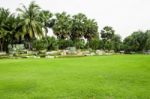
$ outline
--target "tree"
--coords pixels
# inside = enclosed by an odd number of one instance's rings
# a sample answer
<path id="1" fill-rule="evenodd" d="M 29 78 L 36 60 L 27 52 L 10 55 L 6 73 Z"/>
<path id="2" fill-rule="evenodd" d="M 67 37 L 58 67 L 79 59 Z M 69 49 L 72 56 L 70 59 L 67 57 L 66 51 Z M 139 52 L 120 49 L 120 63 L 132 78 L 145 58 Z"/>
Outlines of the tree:
<path id="1" fill-rule="evenodd" d="M 103 49 L 106 50 L 112 50 L 112 40 L 114 36 L 115 32 L 112 27 L 108 26 L 105 26 L 101 31 L 101 37 L 104 45 Z"/>
<path id="2" fill-rule="evenodd" d="M 60 39 L 58 43 L 59 47 L 59 49 L 66 49 L 68 47 L 73 47 L 74 45 L 72 40 L 68 40 Z"/>
<path id="3" fill-rule="evenodd" d="M 147 30 L 145 34 L 147 38 L 146 41 L 144 50 L 145 49 L 146 50 L 150 50 L 150 30 Z"/>
<path id="4" fill-rule="evenodd" d="M 75 40 L 73 41 L 73 45 L 78 49 L 83 49 L 85 45 L 85 43 L 84 39 L 78 39 L 80 40 Z"/>
<path id="5" fill-rule="evenodd" d="M 144 50 L 146 44 L 147 38 L 146 34 L 144 32 L 140 31 L 135 31 L 137 32 L 133 32 L 131 35 L 124 39 L 124 42 L 125 48 L 124 48 L 126 52 L 132 52 L 132 51 L 136 52 L 140 52 Z"/>
<path id="6" fill-rule="evenodd" d="M 39 13 L 40 15 L 40 8 L 34 1 L 30 3 L 28 8 L 24 5 L 23 4 L 22 8 L 18 8 L 17 11 L 19 12 L 20 24 L 22 32 L 22 35 L 28 43 L 28 48 L 30 49 L 32 48 L 31 41 L 36 38 L 42 38 L 44 34 L 42 29 L 43 27 L 42 23 L 38 20 L 40 20 Z"/>
<path id="7" fill-rule="evenodd" d="M 116 33 L 112 39 L 112 49 L 116 52 L 120 51 L 121 49 L 122 44 L 121 40 L 121 36 L 120 35 L 116 35 Z"/>
<path id="8" fill-rule="evenodd" d="M 48 48 L 46 49 L 51 50 L 57 50 L 58 48 L 58 40 L 54 37 L 46 37 L 46 38 L 48 42 Z"/>
<path id="9" fill-rule="evenodd" d="M 94 19 L 88 19 L 86 20 L 85 21 L 85 27 L 84 27 L 86 30 L 84 36 L 88 41 L 92 40 L 93 39 L 97 39 L 95 38 L 99 39 L 98 28 L 97 21 L 96 23 Z"/>
<path id="10" fill-rule="evenodd" d="M 141 31 L 135 31 L 137 32 L 133 32 L 131 36 L 134 38 L 132 39 L 138 43 L 137 46 L 137 50 L 135 51 L 143 51 L 146 43 L 147 37 L 145 33 Z"/>
<path id="11" fill-rule="evenodd" d="M 36 2 L 31 2 L 28 8 L 24 5 L 23 4 L 22 9 L 20 8 L 17 9 L 18 13 L 19 11 L 20 22 L 21 20 L 20 24 L 22 27 L 22 31 L 23 35 L 28 35 L 30 39 L 38 37 L 42 37 L 44 33 L 43 32 L 42 30 L 43 26 L 41 22 L 39 21 L 40 17 L 39 19 L 40 9 L 40 7 L 36 4 L 34 3 Z"/>
<path id="12" fill-rule="evenodd" d="M 40 20 L 43 25 L 44 30 L 45 32 L 45 36 L 47 36 L 48 31 L 49 30 L 47 29 L 52 27 L 51 22 L 52 24 L 52 18 L 53 14 L 50 12 L 45 10 L 40 11 L 40 15 L 39 13 L 40 17 Z"/>
<path id="13" fill-rule="evenodd" d="M 66 39 L 70 37 L 72 26 L 72 21 L 70 17 L 70 15 L 69 15 L 65 12 L 61 12 L 63 13 L 57 13 L 56 16 L 55 23 L 53 27 L 52 28 L 54 33 L 57 37 L 59 39 Z"/>
<path id="14" fill-rule="evenodd" d="M 100 40 L 98 39 L 93 39 L 88 42 L 87 43 L 86 47 L 87 45 L 89 49 L 90 48 L 94 50 L 96 50 L 100 48 Z"/>
<path id="15" fill-rule="evenodd" d="M 115 33 L 115 32 L 112 27 L 108 26 L 106 26 L 102 29 L 104 30 L 101 30 L 101 38 L 104 40 L 111 40 L 113 37 Z"/>
<path id="16" fill-rule="evenodd" d="M 3 46 L 4 47 L 5 38 L 4 38 L 7 34 L 8 33 L 6 29 L 4 28 L 5 26 L 6 21 L 8 18 L 10 14 L 11 13 L 7 10 L 9 9 L 0 8 L 0 51 L 3 51 L 4 50 Z"/>
<path id="17" fill-rule="evenodd" d="M 73 40 L 77 40 L 82 38 L 83 37 L 84 37 L 85 32 L 86 34 L 85 20 L 87 20 L 87 18 L 84 14 L 80 13 L 78 14 L 73 16 L 72 20 L 73 20 L 72 30 L 71 31 L 71 39 Z"/>
<path id="18" fill-rule="evenodd" d="M 14 15 L 10 13 L 8 9 L 0 8 L 0 51 L 4 51 L 8 52 L 8 44 L 12 42 L 13 41 L 15 36 L 16 36 L 17 32 L 17 21 Z"/>

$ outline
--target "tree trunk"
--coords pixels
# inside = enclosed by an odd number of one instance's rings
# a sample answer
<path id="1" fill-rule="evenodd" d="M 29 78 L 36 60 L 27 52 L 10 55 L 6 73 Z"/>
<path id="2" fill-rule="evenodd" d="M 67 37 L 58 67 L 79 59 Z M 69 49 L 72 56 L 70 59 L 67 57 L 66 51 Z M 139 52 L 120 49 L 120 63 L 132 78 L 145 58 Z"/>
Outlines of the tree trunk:
<path id="1" fill-rule="evenodd" d="M 1 41 L 0 44 L 0 51 L 3 51 L 3 47 Z"/>
<path id="2" fill-rule="evenodd" d="M 3 51 L 3 44 L 4 46 L 3 42 L 4 43 L 2 38 L 0 41 L 0 51 Z"/>

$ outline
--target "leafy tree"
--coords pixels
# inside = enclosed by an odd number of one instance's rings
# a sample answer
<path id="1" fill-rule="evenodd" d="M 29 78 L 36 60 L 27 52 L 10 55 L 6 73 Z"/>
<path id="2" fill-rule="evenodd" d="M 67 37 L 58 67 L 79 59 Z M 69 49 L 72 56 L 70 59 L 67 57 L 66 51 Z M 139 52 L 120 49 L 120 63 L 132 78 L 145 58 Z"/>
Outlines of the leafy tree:
<path id="1" fill-rule="evenodd" d="M 98 39 L 94 39 L 90 40 L 88 43 L 87 41 L 87 46 L 90 48 L 95 50 L 100 48 L 100 40 Z"/>
<path id="2" fill-rule="evenodd" d="M 18 8 L 17 11 L 19 12 L 20 24 L 22 32 L 22 35 L 28 43 L 28 46 L 30 50 L 32 47 L 31 43 L 32 39 L 38 38 L 42 38 L 44 34 L 42 29 L 43 27 L 42 23 L 38 20 L 40 20 L 39 13 L 40 15 L 40 8 L 34 1 L 30 3 L 29 6 L 29 7 L 24 6 L 26 5 L 22 5 L 22 8 Z"/>
<path id="3" fill-rule="evenodd" d="M 112 27 L 108 26 L 105 26 L 101 31 L 101 38 L 106 41 L 109 40 L 111 40 L 113 37 L 115 33 L 115 32 Z"/>
<path id="4" fill-rule="evenodd" d="M 32 43 L 34 43 L 32 45 L 33 49 L 37 50 L 38 51 L 43 50 L 47 50 L 48 46 L 48 43 L 46 39 L 35 39 L 35 41 L 34 39 Z"/>
<path id="5" fill-rule="evenodd" d="M 133 52 L 137 51 L 139 44 L 136 40 L 134 40 L 132 36 L 129 36 L 125 38 L 123 42 L 124 46 L 124 49 L 126 53 L 131 53 L 129 52 L 135 51 Z"/>
<path id="6" fill-rule="evenodd" d="M 85 43 L 84 39 L 80 39 L 78 40 L 74 40 L 73 42 L 74 46 L 78 49 L 83 49 L 85 45 Z"/>
<path id="7" fill-rule="evenodd" d="M 43 27 L 40 21 L 39 22 L 40 17 L 39 19 L 40 9 L 40 8 L 34 1 L 32 2 L 31 2 L 28 8 L 24 5 L 23 4 L 22 8 L 18 8 L 17 10 L 19 13 L 20 20 L 20 24 L 22 27 L 23 36 L 24 35 L 29 35 L 30 38 L 41 37 L 43 36 L 42 26 Z"/>
<path id="8" fill-rule="evenodd" d="M 9 52 L 8 49 L 8 44 L 13 43 L 13 42 L 16 38 L 18 32 L 17 28 L 18 29 L 17 23 L 18 25 L 16 17 L 12 14 L 10 13 L 8 9 L 6 9 L 0 8 L 0 50 L 3 51 Z"/>
<path id="9" fill-rule="evenodd" d="M 112 49 L 116 52 L 120 51 L 121 49 L 122 44 L 121 40 L 121 36 L 120 35 L 116 35 L 116 33 L 112 39 Z"/>
<path id="10" fill-rule="evenodd" d="M 3 51 L 4 49 L 4 45 L 6 38 L 5 38 L 8 33 L 9 32 L 5 29 L 6 25 L 5 25 L 7 20 L 8 20 L 10 13 L 8 9 L 0 8 L 0 51 Z"/>
<path id="11" fill-rule="evenodd" d="M 74 45 L 73 41 L 72 40 L 68 40 L 60 39 L 58 43 L 59 47 L 59 49 L 66 49 L 68 47 L 73 47 Z"/>
<path id="12" fill-rule="evenodd" d="M 93 39 L 97 39 L 95 38 L 99 39 L 98 31 L 98 27 L 97 22 L 96 23 L 94 19 L 90 20 L 92 19 L 88 19 L 86 20 L 85 21 L 85 27 L 84 27 L 86 30 L 84 36 L 88 41 L 92 40 Z"/>
<path id="13" fill-rule="evenodd" d="M 46 38 L 48 42 L 48 48 L 46 49 L 51 50 L 57 50 L 58 48 L 58 40 L 55 39 L 55 37 L 46 37 Z"/>
<path id="14" fill-rule="evenodd" d="M 87 20 L 87 18 L 84 14 L 80 13 L 78 14 L 73 16 L 72 21 L 73 19 L 73 23 L 71 33 L 71 39 L 73 40 L 77 40 L 83 38 L 85 33 L 86 33 L 85 20 Z"/>
<path id="15" fill-rule="evenodd" d="M 53 22 L 52 18 L 53 14 L 50 12 L 45 10 L 40 11 L 40 15 L 39 13 L 40 17 L 39 15 L 41 23 L 43 24 L 44 32 L 45 30 L 45 35 L 47 36 L 48 31 L 49 30 L 47 29 L 52 27 L 52 20 Z"/>
<path id="16" fill-rule="evenodd" d="M 108 51 L 112 50 L 113 45 L 112 42 L 113 41 L 107 40 L 104 44 L 104 46 L 105 50 L 109 50 Z"/>
<path id="17" fill-rule="evenodd" d="M 104 50 L 112 50 L 112 40 L 114 36 L 115 32 L 112 27 L 109 26 L 105 26 L 101 31 L 101 36 L 103 43 L 104 46 L 103 47 Z"/>
<path id="18" fill-rule="evenodd" d="M 150 50 L 150 30 L 147 30 L 145 34 L 147 38 L 146 41 L 145 46 L 145 50 Z"/>
<path id="19" fill-rule="evenodd" d="M 71 33 L 72 25 L 72 21 L 70 17 L 70 15 L 69 15 L 65 12 L 61 12 L 63 13 L 57 13 L 56 16 L 55 23 L 53 27 L 52 28 L 54 33 L 57 37 L 59 39 L 65 39 L 69 38 L 69 37 Z"/>
<path id="20" fill-rule="evenodd" d="M 137 45 L 137 47 L 136 51 L 143 51 L 146 43 L 147 38 L 145 33 L 141 31 L 138 31 L 134 32 L 131 36 L 134 38 L 132 39 L 138 43 Z"/>
<path id="21" fill-rule="evenodd" d="M 138 52 L 143 51 L 145 47 L 146 43 L 147 37 L 145 33 L 141 31 L 135 31 L 137 32 L 133 32 L 131 35 L 124 39 L 124 43 L 125 47 L 124 48 L 126 52 L 133 52 L 131 51 Z"/>

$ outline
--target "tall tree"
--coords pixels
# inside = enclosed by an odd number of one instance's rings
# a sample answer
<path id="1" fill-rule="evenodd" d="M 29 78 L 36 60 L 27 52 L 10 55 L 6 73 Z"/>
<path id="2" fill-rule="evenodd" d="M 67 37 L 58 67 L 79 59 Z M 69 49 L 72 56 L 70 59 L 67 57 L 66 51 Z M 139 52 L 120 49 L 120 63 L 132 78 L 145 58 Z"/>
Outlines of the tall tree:
<path id="1" fill-rule="evenodd" d="M 85 21 L 85 27 L 86 31 L 84 35 L 85 38 L 89 41 L 93 39 L 98 38 L 99 40 L 98 27 L 97 22 L 93 19 L 88 19 L 86 20 Z"/>
<path id="2" fill-rule="evenodd" d="M 121 37 L 120 35 L 115 34 L 113 38 L 112 39 L 112 49 L 116 52 L 120 51 L 121 49 L 122 44 Z"/>
<path id="3" fill-rule="evenodd" d="M 27 37 L 31 39 L 37 37 L 41 37 L 43 36 L 43 32 L 42 30 L 43 26 L 41 22 L 39 20 L 40 8 L 34 1 L 30 3 L 29 6 L 29 7 L 24 6 L 26 5 L 22 5 L 22 8 L 18 8 L 17 11 L 19 12 L 19 16 L 21 21 L 20 24 L 22 27 L 22 32 L 24 36 L 27 35 L 29 36 Z"/>
<path id="4" fill-rule="evenodd" d="M 148 50 L 150 50 L 150 30 L 147 30 L 145 34 L 146 38 L 147 37 L 145 45 L 145 48 L 143 49 Z"/>
<path id="5" fill-rule="evenodd" d="M 21 31 L 22 29 L 22 37 L 24 37 L 29 49 L 32 49 L 32 46 L 31 41 L 36 38 L 42 38 L 44 35 L 43 28 L 43 24 L 39 21 L 40 19 L 39 15 L 40 13 L 40 8 L 34 1 L 30 3 L 28 7 L 27 7 L 24 5 L 22 5 L 22 8 L 18 8 L 17 11 L 19 12 L 20 24 L 21 28 L 22 27 Z"/>
<path id="6" fill-rule="evenodd" d="M 13 18 L 11 14 L 8 9 L 0 8 L 0 51 L 7 51 L 8 41 L 9 40 L 8 36 L 12 33 L 13 29 L 14 28 L 10 28 L 11 25 L 12 27 L 13 23 L 11 19 Z"/>
<path id="7" fill-rule="evenodd" d="M 47 29 L 52 27 L 51 22 L 52 24 L 52 18 L 53 14 L 51 12 L 44 10 L 43 9 L 40 13 L 40 20 L 43 25 L 43 27 L 45 32 L 45 36 L 47 36 L 48 31 L 49 30 Z"/>
<path id="8" fill-rule="evenodd" d="M 115 33 L 115 32 L 112 27 L 108 26 L 106 26 L 102 29 L 104 30 L 101 30 L 101 38 L 107 40 L 111 40 L 113 37 Z"/>
<path id="9" fill-rule="evenodd" d="M 73 40 L 77 40 L 83 37 L 84 37 L 84 35 L 86 32 L 85 22 L 87 19 L 86 15 L 85 15 L 81 13 L 80 13 L 76 15 L 74 15 L 72 21 L 73 19 L 73 23 L 71 33 L 71 39 Z"/>
<path id="10" fill-rule="evenodd" d="M 143 51 L 146 45 L 147 37 L 146 33 L 145 33 L 141 31 L 137 31 L 135 32 L 134 32 L 129 36 L 124 39 L 124 43 L 125 47 L 124 48 L 126 52 L 133 52 L 131 51 L 138 52 Z"/>
<path id="11" fill-rule="evenodd" d="M 72 26 L 72 21 L 70 15 L 69 15 L 65 12 L 61 12 L 63 13 L 56 13 L 56 17 L 54 26 L 52 28 L 54 33 L 57 37 L 59 39 L 66 39 L 70 37 Z"/>
<path id="12" fill-rule="evenodd" d="M 103 49 L 106 50 L 111 50 L 112 48 L 112 40 L 114 36 L 115 32 L 112 27 L 108 26 L 105 26 L 101 31 L 101 37 L 104 45 Z"/>

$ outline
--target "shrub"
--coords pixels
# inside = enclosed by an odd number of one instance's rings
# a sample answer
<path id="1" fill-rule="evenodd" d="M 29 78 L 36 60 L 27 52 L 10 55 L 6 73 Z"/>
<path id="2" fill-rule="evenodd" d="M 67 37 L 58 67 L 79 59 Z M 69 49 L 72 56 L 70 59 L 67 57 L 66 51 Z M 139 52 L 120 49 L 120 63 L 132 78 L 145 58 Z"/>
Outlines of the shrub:
<path id="1" fill-rule="evenodd" d="M 66 49 L 68 47 L 73 47 L 73 41 L 71 40 L 59 40 L 58 45 L 59 45 L 59 49 Z"/>
<path id="2" fill-rule="evenodd" d="M 38 51 L 41 50 L 47 50 L 48 46 L 48 43 L 46 39 L 41 39 L 39 40 L 34 40 L 32 45 L 33 49 L 38 50 Z"/>
<path id="3" fill-rule="evenodd" d="M 82 39 L 78 39 L 80 40 L 75 40 L 74 42 L 74 46 L 78 49 L 83 49 L 85 46 L 85 41 Z"/>
<path id="4" fill-rule="evenodd" d="M 100 48 L 100 40 L 96 39 L 92 39 L 94 40 L 89 40 L 91 41 L 87 42 L 87 45 L 86 43 L 87 48 L 90 48 L 95 50 Z"/>
<path id="5" fill-rule="evenodd" d="M 48 43 L 48 48 L 46 49 L 51 50 L 57 50 L 58 48 L 58 42 L 55 37 L 48 37 L 46 38 Z"/>

